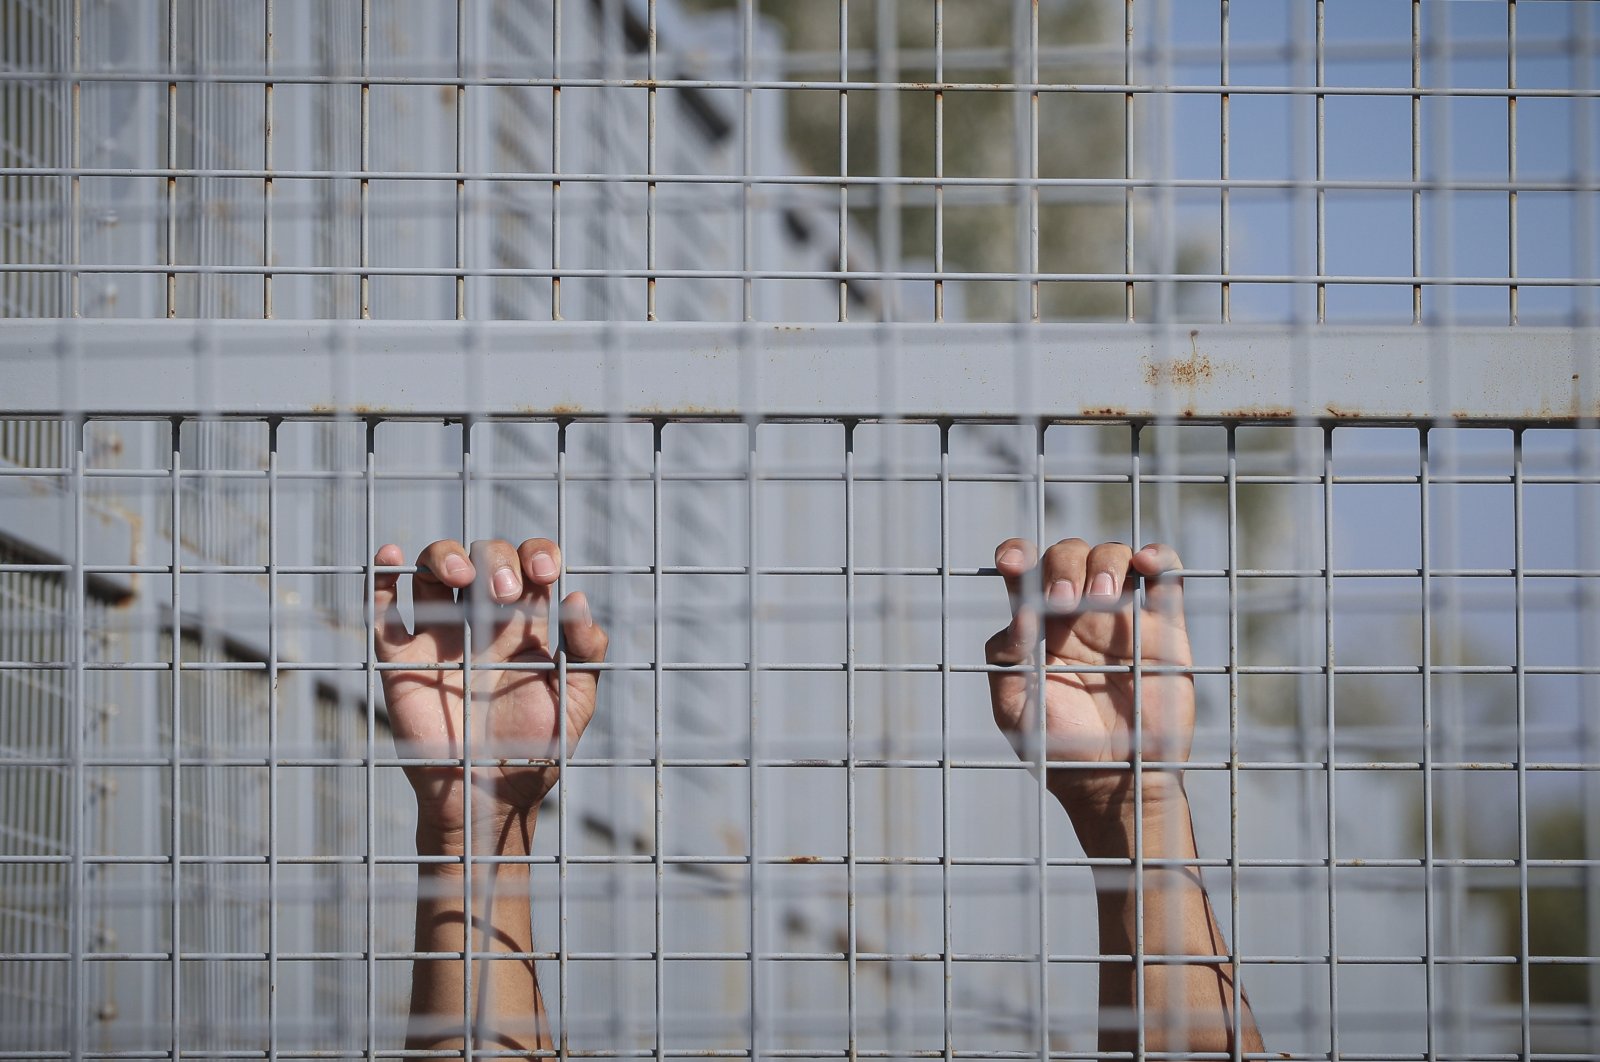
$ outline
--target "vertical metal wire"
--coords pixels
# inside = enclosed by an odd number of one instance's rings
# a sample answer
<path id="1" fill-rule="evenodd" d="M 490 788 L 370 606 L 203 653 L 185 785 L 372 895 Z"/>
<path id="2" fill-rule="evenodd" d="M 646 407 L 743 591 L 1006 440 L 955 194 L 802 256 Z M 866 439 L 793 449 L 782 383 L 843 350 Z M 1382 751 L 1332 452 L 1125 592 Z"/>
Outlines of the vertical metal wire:
<path id="1" fill-rule="evenodd" d="M 274 95 L 273 71 L 274 67 L 274 0 L 264 0 L 263 46 L 264 50 L 263 107 L 263 169 L 266 174 L 262 182 L 262 261 L 264 269 L 262 280 L 262 319 L 273 318 L 273 275 L 271 270 L 274 260 L 272 213 L 275 189 L 272 174 L 273 167 Z"/>
<path id="2" fill-rule="evenodd" d="M 551 320 L 562 320 L 561 298 L 562 234 L 561 214 L 562 172 L 562 55 L 563 43 L 562 0 L 551 0 L 551 48 L 552 60 L 551 75 L 553 79 L 551 90 L 551 212 Z"/>
<path id="3" fill-rule="evenodd" d="M 1433 598 L 1431 533 L 1431 465 L 1430 426 L 1421 426 L 1419 430 L 1419 477 L 1421 589 L 1421 713 L 1423 868 L 1423 950 L 1426 1056 L 1430 1062 L 1436 1058 L 1435 1021 L 1436 963 L 1435 926 L 1435 835 L 1433 663 Z"/>
<path id="4" fill-rule="evenodd" d="M 744 178 L 740 186 L 740 252 L 741 320 L 749 322 L 755 319 L 754 291 L 752 274 L 754 235 L 751 216 L 751 200 L 752 188 L 750 177 L 753 171 L 754 117 L 753 89 L 749 86 L 754 79 L 754 48 L 755 0 L 742 0 L 739 7 L 741 64 L 740 73 L 742 81 L 740 138 L 741 174 Z"/>
<path id="5" fill-rule="evenodd" d="M 1314 174 L 1317 183 L 1315 195 L 1315 272 L 1319 279 L 1316 285 L 1316 321 L 1321 324 L 1327 320 L 1327 284 L 1321 279 L 1327 275 L 1326 236 L 1326 95 L 1319 91 L 1315 96 Z M 1325 57 L 1326 51 L 1325 28 L 1325 0 L 1316 0 L 1314 58 L 1315 84 L 1319 90 L 1326 85 Z"/>
<path id="6" fill-rule="evenodd" d="M 1530 1058 L 1533 1048 L 1530 1007 L 1531 1003 L 1529 876 L 1528 872 L 1527 709 L 1525 602 L 1525 529 L 1523 428 L 1513 428 L 1513 526 L 1514 648 L 1516 746 L 1517 870 L 1518 907 L 1518 981 L 1520 1041 L 1519 1047 L 1522 1058 Z M 1588 977 L 1597 976 L 1592 966 Z M 1595 853 L 1585 852 L 1586 857 L 1593 858 Z"/>
<path id="7" fill-rule="evenodd" d="M 569 1012 L 569 961 L 568 888 L 569 849 L 567 797 L 571 784 L 562 789 L 557 802 L 557 824 L 558 1008 L 560 1034 L 557 1046 L 559 1058 L 564 1062 L 570 1057 Z M 556 505 L 557 545 L 564 560 L 558 569 L 554 600 L 558 602 L 565 592 L 569 540 L 567 534 L 567 444 L 569 421 L 561 420 L 557 428 L 557 498 Z M 570 783 L 568 768 L 568 664 L 566 650 L 558 645 L 556 656 L 557 691 L 557 743 L 558 777 Z M 559 629 L 557 617 L 553 612 L 549 620 L 552 629 Z"/>
<path id="8" fill-rule="evenodd" d="M 876 252 L 879 269 L 879 319 L 891 323 L 899 319 L 901 254 L 902 242 L 901 191 L 899 184 L 891 182 L 876 185 Z M 873 51 L 876 83 L 881 86 L 896 85 L 900 80 L 899 11 L 897 0 L 877 0 Z M 899 90 L 879 88 L 875 93 L 876 120 L 877 173 L 881 176 L 901 174 Z M 891 331 L 885 341 L 893 341 Z"/>
<path id="9" fill-rule="evenodd" d="M 646 0 L 647 24 L 647 87 L 646 91 L 647 123 L 646 172 L 653 178 L 657 171 L 657 0 Z M 649 180 L 646 184 L 646 258 L 648 275 L 646 285 L 646 319 L 653 321 L 657 319 L 656 291 L 657 279 L 654 274 L 657 264 L 657 181 Z"/>
<path id="10" fill-rule="evenodd" d="M 173 77 L 167 81 L 166 136 L 166 165 L 169 173 L 166 178 L 165 229 L 165 262 L 170 267 L 177 263 L 177 180 L 176 174 L 178 163 L 178 81 Z M 167 0 L 166 8 L 167 56 L 167 68 L 170 75 L 178 74 L 177 51 L 178 32 L 177 10 L 178 0 Z M 177 317 L 177 272 L 170 269 L 166 274 L 166 318 Z"/>
<path id="11" fill-rule="evenodd" d="M 68 971 L 68 1045 L 74 1062 L 81 1060 L 86 1048 L 85 1026 L 89 1018 L 85 980 L 85 954 L 87 947 L 87 898 L 85 857 L 88 844 L 86 743 L 88 722 L 85 665 L 88 648 L 86 607 L 87 600 L 84 478 L 87 418 L 75 415 L 67 422 L 72 468 L 69 484 L 73 508 L 71 555 L 72 598 L 66 603 L 71 642 L 68 651 L 71 664 L 71 720 L 68 732 L 71 790 L 71 861 L 68 900 L 70 965 Z M 67 356 L 78 369 L 76 351 Z M 75 331 L 68 342 L 75 347 Z"/>
<path id="12" fill-rule="evenodd" d="M 278 574 L 279 552 L 279 501 L 278 480 L 280 419 L 272 418 L 268 422 L 267 515 L 267 613 L 268 800 L 267 815 L 268 849 L 267 959 L 268 975 L 268 1059 L 277 1059 L 279 1006 L 278 979 L 279 901 L 279 839 L 278 762 L 280 729 L 279 676 L 280 630 Z"/>
<path id="13" fill-rule="evenodd" d="M 1233 1062 L 1242 1061 L 1241 1017 L 1242 1005 L 1240 870 L 1239 798 L 1240 767 L 1239 762 L 1240 691 L 1239 680 L 1239 531 L 1237 425 L 1229 424 L 1226 429 L 1227 477 L 1228 693 L 1229 871 L 1230 947 L 1229 958 L 1231 977 L 1230 1043 Z"/>
<path id="14" fill-rule="evenodd" d="M 652 591 L 653 769 L 654 975 L 654 1051 L 657 1062 L 665 1062 L 666 1048 L 664 1033 L 666 1014 L 665 998 L 664 879 L 664 854 L 663 697 L 664 689 L 663 557 L 662 544 L 665 528 L 662 517 L 662 446 L 664 422 L 657 420 L 652 425 L 653 444 L 651 477 L 652 505 Z"/>
<path id="15" fill-rule="evenodd" d="M 934 322 L 944 321 L 945 221 L 944 213 L 945 189 L 943 182 L 945 174 L 945 0 L 934 0 L 934 79 L 936 87 L 934 94 L 934 247 Z"/>
<path id="16" fill-rule="evenodd" d="M 372 0 L 361 0 L 360 23 L 360 71 L 361 79 L 359 101 L 359 162 L 360 170 L 359 191 L 358 248 L 360 271 L 358 316 L 363 320 L 371 317 L 370 266 L 370 180 L 368 176 L 371 170 L 370 139 L 371 111 L 371 42 Z M 368 426 L 369 458 L 372 426 Z"/>
<path id="17" fill-rule="evenodd" d="M 463 894 L 462 957 L 463 966 L 462 1017 L 464 1036 L 463 1057 L 469 1062 L 475 1057 L 477 1027 L 474 1018 L 474 949 L 473 945 L 474 893 L 473 767 L 474 755 L 473 697 L 474 611 L 482 612 L 481 597 L 478 609 L 461 609 L 462 640 L 462 698 L 461 765 L 463 784 Z M 472 508 L 474 461 L 472 446 L 473 419 L 469 417 L 461 421 L 460 480 L 459 515 L 463 542 L 471 543 L 475 531 Z M 490 926 L 485 918 L 483 951 L 488 952 Z M 478 597 L 464 590 L 461 597 Z M 457 313 L 462 310 L 458 289 Z"/>
<path id="18" fill-rule="evenodd" d="M 940 453 L 939 484 L 940 588 L 940 854 L 942 999 L 943 1032 L 942 1041 L 944 1062 L 954 1062 L 951 868 L 952 864 L 951 835 L 951 812 L 950 682 L 951 668 L 950 639 L 950 484 L 949 421 L 939 423 Z"/>
<path id="19" fill-rule="evenodd" d="M 1128 91 L 1123 94 L 1123 159 L 1122 176 L 1128 183 L 1123 190 L 1124 225 L 1123 272 L 1129 276 L 1124 285 L 1125 319 L 1130 322 L 1135 321 L 1135 286 L 1131 278 L 1133 271 L 1134 224 L 1133 154 L 1134 132 L 1134 92 Z M 1123 84 L 1131 89 L 1133 82 L 1134 0 L 1124 0 L 1123 51 Z"/>
<path id="20" fill-rule="evenodd" d="M 856 686 L 856 560 L 855 421 L 844 423 L 844 445 L 845 651 L 846 782 L 846 960 L 848 1037 L 847 1058 L 855 1062 L 858 1050 L 858 976 L 857 837 L 856 723 L 857 711 Z"/>
<path id="21" fill-rule="evenodd" d="M 1219 30 L 1219 85 L 1223 88 L 1219 93 L 1219 176 L 1222 183 L 1219 208 L 1220 220 L 1219 247 L 1220 269 L 1223 279 L 1220 288 L 1220 314 L 1222 322 L 1230 322 L 1232 286 L 1228 278 L 1231 274 L 1232 261 L 1231 248 L 1231 93 L 1227 91 L 1231 76 L 1231 41 L 1230 0 L 1219 0 L 1220 25 Z"/>
<path id="22" fill-rule="evenodd" d="M 848 184 L 845 179 L 849 176 L 849 90 L 841 87 L 838 95 L 839 154 L 838 247 L 838 268 L 841 274 L 838 286 L 838 321 L 842 323 L 848 320 L 849 281 L 845 275 L 849 268 L 848 246 L 849 208 Z M 841 85 L 849 81 L 848 57 L 849 49 L 849 0 L 838 0 L 839 45 L 838 50 L 838 75 Z"/>
<path id="23" fill-rule="evenodd" d="M 467 184 L 464 174 L 468 171 L 466 126 L 468 119 L 466 104 L 467 95 L 466 66 L 467 43 L 466 0 L 457 0 L 455 24 L 455 75 L 457 79 L 454 96 L 455 140 L 455 167 L 456 171 L 454 212 L 455 230 L 455 264 L 456 268 L 455 317 L 460 321 L 468 316 L 466 267 L 467 263 L 467 209 L 468 205 Z"/>
<path id="24" fill-rule="evenodd" d="M 1517 0 L 1506 0 L 1507 52 L 1506 83 L 1509 91 L 1506 100 L 1507 142 L 1507 250 L 1508 276 L 1514 280 L 1508 287 L 1508 324 L 1515 325 L 1519 323 L 1519 286 L 1514 282 L 1519 272 L 1518 209 L 1518 195 L 1517 96 L 1514 91 L 1517 87 Z"/>
<path id="25" fill-rule="evenodd" d="M 1048 663 L 1047 623 L 1043 621 L 1048 602 L 1043 599 L 1042 587 L 1035 585 L 1028 588 L 1029 595 L 1036 595 L 1035 615 L 1041 617 L 1033 650 L 1035 671 L 1034 715 L 1037 764 L 1037 785 L 1035 791 L 1037 874 L 1038 959 L 1036 975 L 1039 996 L 1037 1052 L 1040 1062 L 1050 1062 L 1050 975 L 1048 816 L 1049 743 L 1047 674 L 1045 670 Z M 1046 440 L 1047 422 L 1041 418 L 1034 426 L 1032 491 L 1034 540 L 1040 551 L 1046 549 L 1045 519 L 1046 499 Z"/>
<path id="26" fill-rule="evenodd" d="M 68 180 L 68 235 L 65 261 L 74 267 L 82 263 L 82 206 L 80 169 L 82 165 L 82 83 L 80 77 L 82 69 L 82 0 L 72 0 L 71 13 L 72 20 L 68 67 L 70 96 L 70 126 L 66 156 L 74 172 Z M 75 317 L 81 316 L 81 273 L 75 269 L 67 274 L 68 288 L 63 314 Z"/>
<path id="27" fill-rule="evenodd" d="M 169 852 L 171 875 L 170 907 L 171 959 L 169 975 L 171 1057 L 182 1058 L 182 958 L 181 935 L 182 887 L 181 857 L 182 849 L 182 785 L 181 781 L 182 725 L 181 666 L 183 640 L 181 626 L 182 595 L 180 574 L 182 555 L 181 491 L 182 487 L 181 416 L 170 419 L 170 525 L 171 529 L 170 608 L 169 628 L 171 661 L 169 689 L 171 725 L 169 748 L 170 792 Z"/>
<path id="28" fill-rule="evenodd" d="M 1411 265 L 1413 278 L 1420 278 L 1423 272 L 1422 201 L 1421 179 L 1422 149 L 1421 117 L 1422 93 L 1415 90 L 1410 97 L 1411 143 Z M 1410 40 L 1411 44 L 1411 88 L 1420 91 L 1422 72 L 1421 17 L 1421 0 L 1411 0 Z M 1421 323 L 1423 318 L 1423 290 L 1421 282 L 1412 284 L 1412 323 Z"/>
<path id="29" fill-rule="evenodd" d="M 760 607 L 759 552 L 760 472 L 758 444 L 758 418 L 747 419 L 746 507 L 747 606 L 746 613 L 746 633 L 749 656 L 748 668 L 749 682 L 746 725 L 748 737 L 749 923 L 749 1056 L 752 1062 L 759 1062 L 762 1056 L 761 981 L 760 883 L 761 841 L 759 706 L 760 686 Z M 748 399 L 760 390 L 755 359 L 746 353 L 741 383 Z M 745 407 L 753 410 L 753 402 Z"/>
<path id="30" fill-rule="evenodd" d="M 1143 674 L 1142 670 L 1143 628 L 1140 608 L 1135 606 L 1132 610 L 1132 718 L 1131 725 L 1132 747 L 1131 765 L 1134 803 L 1134 842 L 1133 865 L 1135 930 L 1134 937 L 1135 1007 L 1136 1036 L 1134 1057 L 1139 1062 L 1145 1058 L 1147 1049 L 1146 1002 L 1145 880 L 1143 762 Z M 1142 473 L 1141 450 L 1141 425 L 1134 423 L 1130 427 L 1131 542 L 1141 541 L 1141 491 Z"/>
<path id="31" fill-rule="evenodd" d="M 365 807 L 363 960 L 365 996 L 365 1056 L 368 1062 L 375 1062 L 377 1049 L 376 888 L 376 706 L 378 685 L 376 647 L 377 616 L 375 603 L 376 581 L 376 418 L 368 418 L 364 424 L 363 488 L 364 502 L 364 562 L 366 567 L 365 696 L 365 726 L 363 760 Z M 363 38 L 366 31 L 369 0 L 363 0 Z"/>
<path id="32" fill-rule="evenodd" d="M 1333 427 L 1325 424 L 1321 429 L 1322 545 L 1324 655 L 1324 696 L 1326 716 L 1325 825 L 1327 848 L 1327 921 L 1329 998 L 1329 1054 L 1332 1062 L 1341 1059 L 1339 996 L 1339 945 L 1337 877 L 1338 863 L 1337 849 L 1336 660 L 1334 614 L 1334 512 Z"/>
<path id="33" fill-rule="evenodd" d="M 1028 202 L 1028 252 L 1026 267 L 1030 275 L 1028 286 L 1029 299 L 1028 319 L 1037 323 L 1040 319 L 1040 283 L 1037 278 L 1040 270 L 1040 197 L 1039 174 L 1040 114 L 1039 71 L 1039 3 L 1031 2 L 1028 6 L 1026 69 L 1030 90 L 1027 101 L 1028 122 L 1026 155 L 1028 163 L 1026 174 Z"/>

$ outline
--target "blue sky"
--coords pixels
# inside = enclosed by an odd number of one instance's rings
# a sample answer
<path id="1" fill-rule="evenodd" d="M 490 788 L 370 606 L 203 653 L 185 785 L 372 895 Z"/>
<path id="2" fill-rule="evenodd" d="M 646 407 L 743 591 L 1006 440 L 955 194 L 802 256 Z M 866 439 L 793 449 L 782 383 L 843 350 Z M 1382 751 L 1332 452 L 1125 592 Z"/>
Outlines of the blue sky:
<path id="1" fill-rule="evenodd" d="M 1411 86 L 1411 5 L 1397 0 L 1340 0 L 1325 6 L 1325 82 L 1328 86 L 1403 88 Z M 1503 89 L 1507 83 L 1507 4 L 1485 0 L 1430 0 L 1421 5 L 1424 86 Z M 1327 96 L 1324 135 L 1326 177 L 1331 180 L 1410 180 L 1412 100 L 1402 95 Z M 1411 195 L 1405 190 L 1328 190 L 1326 201 L 1326 268 L 1332 275 L 1411 275 Z M 1422 245 L 1423 273 L 1462 276 L 1508 275 L 1508 195 L 1503 191 L 1425 192 Z M 1424 99 L 1421 110 L 1423 179 L 1503 181 L 1508 177 L 1507 102 L 1504 97 Z M 1231 105 L 1230 162 L 1235 179 L 1306 179 L 1315 175 L 1315 97 L 1235 94 Z M 1313 75 L 1314 4 L 1273 0 L 1233 0 L 1231 7 L 1231 84 L 1260 86 L 1306 84 Z M 1530 97 L 1517 101 L 1518 181 L 1594 184 L 1600 167 L 1600 105 L 1592 100 Z M 1598 13 L 1573 3 L 1523 0 L 1517 7 L 1517 75 L 1519 88 L 1600 88 L 1600 63 L 1593 44 Z M 1231 194 L 1233 272 L 1250 273 L 1309 272 L 1314 266 L 1314 195 L 1238 189 Z M 1595 238 L 1595 193 L 1582 205 L 1572 191 L 1527 191 L 1519 194 L 1518 273 L 1530 277 L 1595 277 L 1600 241 Z M 1170 177 L 1212 179 L 1220 172 L 1220 102 L 1214 94 L 1176 96 L 1167 130 L 1159 120 L 1147 124 L 1158 160 L 1165 134 Z M 1216 4 L 1181 2 L 1140 6 L 1144 39 L 1160 40 L 1159 17 L 1164 7 L 1177 59 L 1169 73 L 1176 84 L 1216 85 L 1220 24 Z M 1330 286 L 1328 316 L 1335 321 L 1408 321 L 1411 311 L 1408 286 Z M 1433 319 L 1492 324 L 1507 322 L 1505 288 L 1462 288 L 1425 296 Z M 1239 285 L 1234 292 L 1235 320 L 1282 319 L 1291 312 L 1311 312 L 1310 293 L 1278 285 Z M 1179 194 L 1177 206 L 1184 237 L 1217 245 L 1217 194 L 1206 191 Z M 1565 321 L 1574 312 L 1574 289 L 1524 287 L 1520 296 L 1523 323 Z M 1298 57 L 1281 45 L 1292 39 L 1305 42 Z M 1580 49 L 1587 16 L 1587 56 Z"/>

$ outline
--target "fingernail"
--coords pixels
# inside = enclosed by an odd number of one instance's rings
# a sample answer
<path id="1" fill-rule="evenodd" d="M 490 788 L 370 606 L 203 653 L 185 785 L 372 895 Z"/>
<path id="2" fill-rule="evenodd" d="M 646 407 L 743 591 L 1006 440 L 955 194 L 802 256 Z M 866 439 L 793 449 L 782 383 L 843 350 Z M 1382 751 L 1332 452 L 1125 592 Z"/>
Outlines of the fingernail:
<path id="1" fill-rule="evenodd" d="M 1111 597 L 1116 595 L 1115 585 L 1112 575 L 1108 572 L 1101 572 L 1094 576 L 1089 592 L 1090 596 L 1101 597 Z"/>
<path id="2" fill-rule="evenodd" d="M 1015 565 L 1023 563 L 1024 559 L 1022 551 L 1014 547 L 1003 552 L 999 558 L 1000 563 L 1008 565 Z"/>
<path id="3" fill-rule="evenodd" d="M 449 555 L 444 562 L 445 573 L 452 578 L 469 578 L 473 570 L 465 559 L 456 555 Z"/>
<path id="4" fill-rule="evenodd" d="M 547 578 L 556 574 L 557 568 L 553 559 L 548 553 L 540 552 L 534 555 L 531 565 L 533 573 L 540 578 Z"/>
<path id="5" fill-rule="evenodd" d="M 1050 603 L 1063 610 L 1072 608 L 1077 602 L 1077 593 L 1076 589 L 1070 580 L 1060 579 L 1051 584 L 1047 595 Z"/>
<path id="6" fill-rule="evenodd" d="M 502 599 L 507 599 L 517 596 L 520 591 L 520 585 L 515 573 L 510 567 L 501 567 L 493 574 L 493 586 L 496 596 Z"/>
<path id="7" fill-rule="evenodd" d="M 593 616 L 587 601 L 584 601 L 580 609 L 579 609 L 582 626 L 586 628 L 592 627 L 594 623 Z"/>
<path id="8" fill-rule="evenodd" d="M 1155 555 L 1159 554 L 1160 550 L 1158 546 L 1152 544 L 1141 549 L 1140 552 Z"/>

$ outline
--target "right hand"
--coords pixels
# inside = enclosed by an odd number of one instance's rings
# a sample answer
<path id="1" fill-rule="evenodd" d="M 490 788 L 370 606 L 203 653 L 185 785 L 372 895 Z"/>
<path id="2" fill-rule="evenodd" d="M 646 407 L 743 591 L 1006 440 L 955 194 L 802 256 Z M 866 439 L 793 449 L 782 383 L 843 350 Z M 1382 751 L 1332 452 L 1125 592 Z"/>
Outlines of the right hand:
<path id="1" fill-rule="evenodd" d="M 1038 574 L 1046 615 L 1043 642 L 1048 666 L 1129 666 L 1133 663 L 1134 573 L 1145 577 L 1145 599 L 1140 618 L 1140 655 L 1143 665 L 1190 667 L 1191 661 L 1182 598 L 1181 561 L 1171 546 L 1152 544 L 1135 553 L 1117 541 L 1093 546 L 1077 538 L 1060 541 L 1046 551 Z M 1132 761 L 1134 748 L 1133 675 L 1129 672 L 1047 673 L 1044 694 L 1047 759 L 1083 763 Z M 1143 761 L 1183 761 L 1189 756 L 1195 717 L 1194 687 L 1191 674 L 1142 674 L 1140 696 Z M 1024 603 L 1023 580 L 1034 567 L 1035 544 L 1013 537 L 996 547 L 996 567 L 1009 592 L 1013 620 L 986 643 L 986 658 L 992 665 L 1032 664 L 1039 633 L 1037 612 Z M 1133 800 L 1129 769 L 1079 766 L 1050 772 L 1050 786 L 1069 811 L 1113 812 Z M 990 672 L 992 706 L 996 722 L 1023 756 L 1036 733 L 1036 672 Z M 1176 772 L 1146 774 L 1146 799 L 1161 797 L 1163 783 L 1176 781 Z"/>
<path id="2" fill-rule="evenodd" d="M 537 759 L 558 757 L 560 703 L 557 671 L 492 671 L 496 663 L 553 661 L 548 622 L 550 594 L 561 567 L 560 550 L 548 539 L 532 538 L 515 547 L 503 540 L 478 540 L 469 551 L 455 540 L 437 540 L 421 552 L 412 585 L 416 616 L 415 631 L 407 630 L 397 607 L 399 575 L 378 575 L 375 584 L 377 657 L 382 662 L 408 664 L 461 663 L 465 649 L 464 627 L 479 610 L 493 619 L 487 630 L 472 629 L 472 748 L 463 748 L 465 715 L 464 674 L 459 670 L 385 670 L 381 673 L 396 748 L 403 758 Z M 513 817 L 528 818 L 559 778 L 556 765 L 479 764 L 471 771 L 473 827 L 499 838 Z M 468 812 L 462 767 L 418 765 L 405 768 L 419 801 L 419 836 L 443 851 L 460 854 Z M 569 662 L 604 661 L 608 640 L 582 593 L 572 592 L 561 603 L 561 632 Z M 572 670 L 567 679 L 566 732 L 569 754 L 595 710 L 598 672 Z M 404 550 L 391 543 L 377 550 L 378 565 L 404 565 Z"/>

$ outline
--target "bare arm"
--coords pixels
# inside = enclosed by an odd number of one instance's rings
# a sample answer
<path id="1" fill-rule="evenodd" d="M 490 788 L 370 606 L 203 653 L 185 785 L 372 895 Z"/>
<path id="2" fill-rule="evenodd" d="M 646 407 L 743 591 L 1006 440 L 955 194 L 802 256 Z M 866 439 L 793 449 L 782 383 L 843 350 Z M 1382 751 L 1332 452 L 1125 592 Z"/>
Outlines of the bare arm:
<path id="1" fill-rule="evenodd" d="M 531 958 L 489 958 L 494 954 L 533 952 L 528 864 L 524 861 L 471 863 L 471 912 L 467 911 L 468 875 L 463 856 L 470 840 L 473 856 L 516 857 L 530 854 L 540 803 L 557 782 L 562 699 L 554 669 L 506 671 L 494 665 L 552 662 L 548 617 L 552 587 L 559 571 L 559 550 L 546 539 L 529 539 L 516 548 L 500 540 L 474 543 L 470 553 L 457 541 L 436 541 L 421 553 L 413 586 L 416 609 L 415 631 L 406 630 L 396 606 L 398 576 L 378 576 L 374 594 L 379 658 L 416 667 L 383 670 L 386 700 L 399 754 L 416 759 L 472 758 L 473 767 L 415 764 L 405 769 L 418 801 L 418 854 L 451 859 L 419 866 L 415 951 L 456 953 L 451 957 L 414 961 L 409 1048 L 458 1050 L 470 1040 L 476 1047 L 517 1050 L 549 1049 L 553 1040 Z M 572 593 L 562 603 L 561 633 L 570 662 L 603 661 L 608 641 L 582 594 Z M 567 676 L 565 733 L 571 750 L 596 708 L 597 673 L 574 670 Z M 470 623 L 473 657 L 470 717 L 462 672 L 427 666 L 462 662 Z M 402 565 L 405 557 L 399 546 L 385 545 L 375 558 L 379 565 Z M 475 955 L 468 992 L 467 951 Z M 463 740 L 471 723 L 471 748 Z"/>
<path id="2" fill-rule="evenodd" d="M 1143 872 L 1143 953 L 1219 958 L 1219 963 L 1155 963 L 1144 967 L 1145 1049 L 1152 1051 L 1231 1052 L 1234 1032 L 1234 969 L 1227 959 L 1228 950 L 1196 867 L 1144 867 Z M 1193 859 L 1197 853 L 1187 797 L 1176 778 L 1147 779 L 1142 810 L 1141 845 L 1145 859 Z M 1134 869 L 1130 866 L 1102 866 L 1095 869 L 1101 954 L 1137 955 L 1137 910 Z M 1133 1051 L 1138 1041 L 1138 971 L 1134 962 L 1105 962 L 1100 971 L 1100 1050 Z M 1131 797 L 1118 805 L 1098 809 L 1063 800 L 1087 855 L 1132 860 L 1135 852 L 1135 814 Z M 1238 1026 L 1242 1052 L 1262 1052 L 1265 1046 L 1241 991 L 1242 1011 Z"/>
<path id="3" fill-rule="evenodd" d="M 1048 673 L 1044 691 L 1046 755 L 1050 763 L 1048 786 L 1066 811 L 1088 856 L 1131 861 L 1095 869 L 1101 954 L 1138 956 L 1139 918 L 1143 918 L 1143 955 L 1215 958 L 1218 962 L 1151 962 L 1145 965 L 1141 986 L 1137 962 L 1107 961 L 1100 967 L 1100 1050 L 1131 1051 L 1138 1045 L 1141 987 L 1144 1042 L 1147 1050 L 1225 1052 L 1234 1047 L 1233 968 L 1197 867 L 1141 867 L 1139 883 L 1132 862 L 1139 851 L 1145 860 L 1194 859 L 1196 851 L 1190 808 L 1179 770 L 1145 768 L 1137 810 L 1130 767 L 1135 748 L 1133 676 L 1125 670 Z M 1139 608 L 1141 666 L 1155 670 L 1142 676 L 1139 747 L 1144 760 L 1176 764 L 1188 759 L 1194 724 L 1193 677 L 1158 669 L 1189 667 L 1191 660 L 1183 612 L 1179 560 L 1170 546 L 1150 545 L 1134 554 L 1124 544 L 1065 540 L 1049 548 L 1038 565 L 1044 621 L 1027 605 L 1023 582 L 1035 567 L 1036 548 L 1015 538 L 998 547 L 995 561 L 1012 600 L 1013 621 L 988 641 L 987 658 L 993 665 L 1031 664 L 1041 639 L 1048 665 L 1122 669 L 1133 663 L 1135 610 Z M 1025 756 L 1038 756 L 1027 744 L 1038 733 L 1036 672 L 991 672 L 992 705 L 997 722 Z M 1236 1020 L 1241 1050 L 1259 1053 L 1264 1045 L 1246 1002 Z M 1144 602 L 1135 601 L 1135 575 L 1145 577 Z"/>
<path id="4" fill-rule="evenodd" d="M 473 966 L 475 1013 L 473 1025 L 476 1046 L 521 1050 L 549 1049 L 553 1044 L 533 959 L 479 959 Z M 475 953 L 527 953 L 533 950 L 528 868 L 526 864 L 473 864 L 473 916 L 470 923 L 470 946 Z M 414 1050 L 464 1047 L 467 1025 L 462 1019 L 467 1010 L 464 960 L 453 959 L 415 960 L 413 967 L 410 1028 L 406 1045 Z M 419 868 L 414 950 L 421 952 L 463 952 L 468 942 L 469 923 L 465 916 L 465 870 L 460 864 L 430 864 Z M 525 855 L 532 849 L 532 819 L 519 823 L 497 847 L 500 855 Z M 458 855 L 460 850 L 418 833 L 418 854 Z"/>

